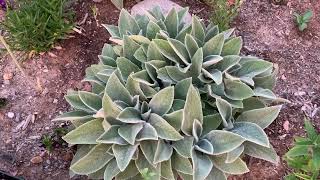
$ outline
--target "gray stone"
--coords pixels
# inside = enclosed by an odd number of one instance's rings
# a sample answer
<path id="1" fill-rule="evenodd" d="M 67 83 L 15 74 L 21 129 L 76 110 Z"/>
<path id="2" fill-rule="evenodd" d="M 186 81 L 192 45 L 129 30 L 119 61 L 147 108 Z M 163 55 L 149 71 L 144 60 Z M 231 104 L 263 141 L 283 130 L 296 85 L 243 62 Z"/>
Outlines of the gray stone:
<path id="1" fill-rule="evenodd" d="M 176 8 L 176 10 L 178 10 L 182 8 L 181 6 L 169 0 L 146 0 L 142 1 L 133 6 L 131 10 L 131 14 L 135 16 L 138 15 L 142 15 L 146 12 L 145 11 L 153 9 L 155 6 L 159 6 L 164 14 L 166 15 L 172 8 Z M 185 16 L 184 21 L 184 22 L 189 23 L 190 23 L 192 18 L 190 14 L 189 13 Z"/>
<path id="2" fill-rule="evenodd" d="M 15 114 L 12 112 L 8 112 L 7 115 L 10 119 L 14 118 Z"/>

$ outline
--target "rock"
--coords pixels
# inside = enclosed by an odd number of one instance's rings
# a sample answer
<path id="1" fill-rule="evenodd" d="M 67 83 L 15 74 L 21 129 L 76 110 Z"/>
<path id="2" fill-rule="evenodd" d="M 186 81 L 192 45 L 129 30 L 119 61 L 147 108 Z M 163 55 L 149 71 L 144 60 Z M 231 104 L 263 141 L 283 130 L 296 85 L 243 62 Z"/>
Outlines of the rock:
<path id="1" fill-rule="evenodd" d="M 131 10 L 131 14 L 135 16 L 138 15 L 142 15 L 146 12 L 145 11 L 153 9 L 155 6 L 159 6 L 164 14 L 168 14 L 168 12 L 172 9 L 170 8 L 175 8 L 178 10 L 182 8 L 181 6 L 169 0 L 145 0 L 143 1 L 142 1 L 133 6 Z M 184 22 L 189 23 L 191 23 L 192 18 L 190 14 L 188 13 L 184 18 Z"/>
<path id="2" fill-rule="evenodd" d="M 11 80 L 13 77 L 13 73 L 4 73 L 3 75 L 3 79 L 6 80 Z"/>
<path id="3" fill-rule="evenodd" d="M 10 85 L 10 81 L 9 80 L 5 80 L 2 82 L 6 85 Z"/>
<path id="4" fill-rule="evenodd" d="M 56 104 L 58 103 L 58 99 L 53 99 L 53 103 Z"/>
<path id="5" fill-rule="evenodd" d="M 44 162 L 43 161 L 42 157 L 40 156 L 37 156 L 33 157 L 30 161 L 32 162 L 30 163 L 37 164 Z"/>
<path id="6" fill-rule="evenodd" d="M 14 118 L 15 114 L 12 112 L 8 112 L 7 115 L 10 119 Z"/>

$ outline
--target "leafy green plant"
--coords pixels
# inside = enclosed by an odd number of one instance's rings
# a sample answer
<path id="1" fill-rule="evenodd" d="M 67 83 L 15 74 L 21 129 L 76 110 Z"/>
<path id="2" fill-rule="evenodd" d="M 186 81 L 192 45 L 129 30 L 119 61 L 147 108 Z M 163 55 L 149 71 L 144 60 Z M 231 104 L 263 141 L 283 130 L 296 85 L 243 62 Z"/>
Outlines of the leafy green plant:
<path id="1" fill-rule="evenodd" d="M 123 7 L 123 0 L 111 0 L 111 1 L 120 11 Z"/>
<path id="2" fill-rule="evenodd" d="M 296 23 L 300 31 L 304 31 L 307 27 L 309 22 L 311 19 L 313 15 L 313 14 L 312 10 L 309 10 L 307 11 L 303 14 L 301 15 L 295 12 L 294 15 L 296 19 L 295 18 L 296 22 Z"/>
<path id="3" fill-rule="evenodd" d="M 47 151 L 51 152 L 53 148 L 53 141 L 50 135 L 44 135 L 42 138 L 42 143 Z"/>
<path id="4" fill-rule="evenodd" d="M 20 8 L 15 10 L 9 9 L 7 11 L 5 20 L 1 23 L 1 27 L 9 33 L 5 36 L 8 43 L 14 50 L 29 51 L 42 52 L 47 51 L 54 46 L 54 45 L 58 40 L 65 39 L 68 33 L 72 29 L 73 25 L 72 18 L 72 13 L 70 9 L 66 8 L 66 0 L 37 0 L 29 1 L 25 0 L 20 2 Z"/>
<path id="5" fill-rule="evenodd" d="M 105 44 L 99 57 L 100 63 L 87 68 L 85 80 L 92 84 L 92 91 L 69 91 L 66 96 L 66 100 L 75 109 L 56 118 L 55 121 L 70 121 L 75 128 L 63 137 L 65 141 L 79 147 L 70 166 L 71 174 L 87 175 L 93 179 L 142 179 L 146 171 L 152 173 L 152 179 L 178 179 L 214 179 L 225 180 L 229 174 L 242 174 L 249 171 L 241 156 L 248 155 L 277 163 L 277 156 L 263 129 L 270 125 L 278 115 L 281 105 L 267 106 L 270 102 L 283 101 L 276 97 L 271 90 L 275 83 L 276 72 L 272 63 L 255 57 L 239 56 L 242 43 L 241 38 L 233 36 L 233 29 L 220 32 L 218 26 L 211 24 L 206 26 L 194 15 L 191 24 L 184 24 L 183 17 L 188 12 L 187 7 L 178 11 L 172 9 L 166 17 L 157 6 L 145 15 L 133 17 L 125 10 L 121 10 L 118 26 L 104 25 L 112 36 L 110 40 L 116 44 Z"/>
<path id="6" fill-rule="evenodd" d="M 5 107 L 7 104 L 7 99 L 5 98 L 0 98 L 0 109 Z"/>
<path id="7" fill-rule="evenodd" d="M 217 24 L 221 30 L 228 30 L 226 29 L 230 28 L 230 24 L 232 21 L 237 15 L 242 2 L 241 0 L 205 0 L 205 1 L 208 5 L 212 7 L 212 14 L 210 18 L 210 20 L 214 23 L 212 24 Z"/>
<path id="8" fill-rule="evenodd" d="M 316 180 L 320 178 L 319 171 L 320 173 L 320 134 L 316 132 L 315 128 L 312 125 L 309 120 L 305 119 L 305 129 L 307 133 L 307 137 L 296 137 L 294 146 L 285 154 L 285 159 L 287 162 L 288 166 L 294 169 L 293 173 L 286 176 L 286 180 L 295 180 L 299 179 L 308 180 Z"/>

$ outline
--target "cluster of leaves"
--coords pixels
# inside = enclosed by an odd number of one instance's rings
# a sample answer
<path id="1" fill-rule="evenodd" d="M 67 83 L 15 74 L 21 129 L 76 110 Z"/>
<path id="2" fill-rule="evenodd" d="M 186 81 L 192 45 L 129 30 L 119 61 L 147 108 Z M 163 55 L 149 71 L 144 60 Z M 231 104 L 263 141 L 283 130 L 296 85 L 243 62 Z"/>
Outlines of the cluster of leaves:
<path id="1" fill-rule="evenodd" d="M 248 155 L 272 162 L 277 162 L 277 155 L 263 130 L 278 116 L 281 106 L 266 106 L 269 102 L 282 100 L 275 96 L 271 90 L 275 83 L 276 72 L 272 63 L 255 57 L 240 56 L 242 41 L 240 37 L 233 36 L 232 29 L 220 32 L 218 26 L 211 24 L 206 27 L 198 17 L 192 16 L 192 23 L 185 23 L 184 18 L 188 11 L 187 7 L 178 11 L 172 9 L 165 17 L 158 6 L 157 7 L 142 16 L 133 17 L 125 10 L 121 11 L 118 26 L 104 25 L 111 35 L 114 46 L 106 43 L 99 58 L 101 63 L 93 65 L 86 70 L 85 80 L 92 84 L 92 92 L 80 91 L 69 91 L 65 98 L 74 110 L 57 117 L 55 121 L 71 121 L 75 128 L 63 137 L 64 141 L 79 146 L 70 167 L 72 174 L 87 175 L 91 178 L 118 179 L 141 179 L 145 177 L 152 179 L 178 179 L 212 179 L 225 180 L 229 174 L 242 174 L 249 171 L 244 161 L 241 159 L 242 155 Z"/>
<path id="2" fill-rule="evenodd" d="M 53 148 L 59 145 L 61 145 L 65 142 L 62 139 L 63 136 L 67 134 L 67 129 L 66 129 L 62 127 L 57 127 L 59 128 L 55 128 L 53 132 L 49 134 L 46 134 L 42 136 L 42 141 L 41 139 L 42 144 L 45 148 L 47 151 L 52 152 Z"/>
<path id="3" fill-rule="evenodd" d="M 123 7 L 123 0 L 110 0 L 118 9 L 122 9 Z"/>
<path id="4" fill-rule="evenodd" d="M 310 10 L 307 11 L 303 14 L 301 15 L 295 12 L 294 14 L 296 22 L 297 25 L 299 30 L 302 31 L 303 31 L 307 28 L 308 24 L 311 19 L 313 15 L 313 12 Z"/>
<path id="5" fill-rule="evenodd" d="M 1 24 L 1 28 L 8 32 L 6 39 L 9 44 L 13 49 L 23 51 L 28 51 L 41 52 L 48 51 L 58 40 L 65 39 L 67 35 L 71 30 L 73 26 L 72 18 L 73 14 L 71 10 L 66 7 L 67 0 L 24 0 L 19 2 L 19 9 L 12 9 L 8 8 L 7 11 L 5 20 Z"/>
<path id="6" fill-rule="evenodd" d="M 230 28 L 230 24 L 232 21 L 237 15 L 242 2 L 242 0 L 205 0 L 205 1 L 208 5 L 212 7 L 212 14 L 210 18 L 213 24 L 217 24 L 221 30 L 228 30 L 226 29 Z"/>
<path id="7" fill-rule="evenodd" d="M 317 133 L 315 129 L 312 125 L 309 120 L 305 120 L 305 129 L 307 133 L 307 137 L 296 137 L 294 146 L 285 154 L 285 159 L 287 162 L 288 166 L 294 169 L 293 173 L 286 176 L 285 180 L 295 180 L 299 179 L 308 180 L 316 180 L 320 178 L 320 134 Z"/>
<path id="8" fill-rule="evenodd" d="M 5 107 L 7 104 L 7 99 L 5 98 L 0 98 L 0 109 Z"/>

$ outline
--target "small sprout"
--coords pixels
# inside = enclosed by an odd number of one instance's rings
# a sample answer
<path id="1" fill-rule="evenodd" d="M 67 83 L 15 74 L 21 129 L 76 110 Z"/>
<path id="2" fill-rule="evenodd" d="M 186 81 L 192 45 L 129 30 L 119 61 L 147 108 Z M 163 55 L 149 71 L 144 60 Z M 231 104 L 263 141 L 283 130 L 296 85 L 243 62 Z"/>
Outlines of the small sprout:
<path id="1" fill-rule="evenodd" d="M 313 15 L 313 14 L 312 10 L 310 10 L 306 11 L 303 15 L 301 15 L 295 12 L 294 15 L 296 17 L 295 21 L 296 19 L 296 23 L 300 31 L 304 31 L 307 27 L 309 22 L 311 19 Z"/>
<path id="2" fill-rule="evenodd" d="M 5 107 L 7 104 L 7 99 L 3 98 L 0 98 L 0 109 Z"/>
<path id="3" fill-rule="evenodd" d="M 156 174 L 148 170 L 148 168 L 144 168 L 141 172 L 141 174 L 144 180 L 152 180 L 152 177 L 156 175 Z"/>
<path id="4" fill-rule="evenodd" d="M 45 149 L 49 151 L 50 153 L 52 151 L 53 145 L 53 140 L 51 136 L 49 135 L 44 135 L 42 138 L 42 144 L 44 145 Z"/>

